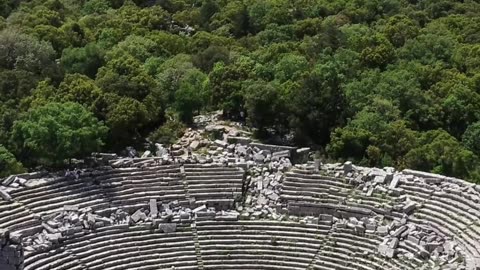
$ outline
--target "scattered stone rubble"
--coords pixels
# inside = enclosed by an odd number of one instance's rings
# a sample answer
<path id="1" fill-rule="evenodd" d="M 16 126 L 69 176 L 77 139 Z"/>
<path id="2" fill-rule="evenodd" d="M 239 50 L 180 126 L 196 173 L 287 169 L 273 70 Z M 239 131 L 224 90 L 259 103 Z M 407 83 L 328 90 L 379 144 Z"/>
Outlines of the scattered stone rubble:
<path id="1" fill-rule="evenodd" d="M 410 218 L 414 216 L 415 209 L 422 206 L 409 199 L 404 190 L 398 187 L 401 181 L 414 182 L 420 182 L 439 185 L 439 189 L 453 193 L 462 192 L 460 180 L 411 170 L 405 170 L 397 173 L 393 168 L 367 168 L 355 166 L 349 162 L 342 164 L 324 164 L 320 170 L 329 175 L 344 179 L 368 197 L 378 194 L 397 196 L 402 199 L 390 208 L 392 212 L 397 211 L 403 215 L 400 217 L 387 218 L 378 214 L 373 217 L 363 217 L 359 220 L 353 216 L 348 219 L 339 219 L 330 215 L 320 214 L 320 223 L 331 225 L 333 230 L 350 228 L 359 234 L 375 234 L 383 236 L 383 241 L 378 247 L 378 253 L 388 258 L 400 257 L 406 260 L 416 258 L 429 262 L 433 269 L 465 269 L 464 260 L 465 255 L 454 238 L 442 236 L 434 227 L 427 225 L 419 225 Z M 479 202 L 478 193 L 471 187 L 464 187 L 463 189 L 472 194 L 472 201 Z M 466 269 L 476 269 L 480 267 L 477 260 L 477 265 Z M 399 247 L 408 247 L 416 252 L 404 252 L 409 249 Z M 444 181 L 437 180 L 443 178 Z M 423 178 L 427 176 L 432 178 Z M 466 183 L 462 181 L 463 186 Z"/>
<path id="2" fill-rule="evenodd" d="M 424 208 L 433 195 L 446 196 L 463 196 L 470 199 L 473 205 L 480 203 L 480 187 L 457 179 L 410 170 L 397 171 L 393 168 L 368 168 L 356 166 L 350 162 L 323 165 L 320 160 L 307 161 L 311 155 L 310 149 L 261 144 L 252 141 L 240 125 L 234 127 L 219 123 L 219 113 L 208 116 L 200 116 L 195 118 L 198 129 L 189 129 L 175 145 L 168 147 L 158 144 L 140 155 L 132 148 L 127 149 L 128 157 L 120 157 L 115 154 L 93 153 L 95 158 L 107 164 L 108 168 L 147 168 L 170 164 L 221 164 L 225 166 L 242 168 L 246 172 L 243 184 L 243 194 L 231 209 L 211 207 L 201 203 L 186 205 L 177 200 L 162 201 L 152 198 L 142 207 L 112 208 L 96 212 L 89 208 L 80 208 L 76 205 L 64 205 L 62 210 L 45 214 L 37 217 L 41 223 L 41 229 L 25 235 L 0 228 L 0 270 L 20 270 L 24 255 L 46 252 L 60 245 L 63 241 L 110 226 L 145 226 L 167 234 L 176 232 L 178 226 L 203 221 L 273 220 L 280 222 L 296 222 L 300 224 L 313 224 L 328 231 L 329 235 L 345 231 L 367 238 L 378 237 L 382 239 L 376 250 L 368 251 L 388 259 L 399 258 L 406 261 L 424 262 L 424 269 L 480 269 L 480 259 L 466 252 L 465 243 L 439 229 L 431 220 L 424 222 L 417 215 L 418 210 Z M 42 183 L 48 183 L 53 176 L 41 172 L 7 177 L 0 183 L 0 198 L 10 204 L 16 199 L 9 194 L 13 190 L 18 190 Z M 309 176 L 324 177 L 329 181 L 337 181 L 347 188 L 332 186 L 328 188 L 328 195 L 311 195 L 313 187 L 293 186 L 291 179 Z M 429 197 L 413 197 L 406 184 L 429 188 Z M 67 172 L 65 176 L 77 180 L 87 173 L 82 170 Z M 480 218 L 475 209 L 470 209 L 467 214 Z M 287 194 L 284 190 L 292 188 L 296 191 Z M 181 175 L 186 173 L 181 166 Z M 477 248 L 478 242 L 472 245 Z"/>
<path id="3" fill-rule="evenodd" d="M 0 269 L 5 270 L 15 270 L 20 268 L 23 262 L 23 257 L 24 257 L 22 248 L 19 244 L 19 240 L 11 236 L 9 231 L 5 229 L 0 229 Z"/>

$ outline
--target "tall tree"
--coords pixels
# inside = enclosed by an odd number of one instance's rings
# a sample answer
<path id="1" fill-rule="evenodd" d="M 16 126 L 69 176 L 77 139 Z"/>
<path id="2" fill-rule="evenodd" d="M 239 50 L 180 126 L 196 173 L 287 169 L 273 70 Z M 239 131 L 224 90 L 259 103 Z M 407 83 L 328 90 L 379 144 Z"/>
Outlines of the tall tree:
<path id="1" fill-rule="evenodd" d="M 107 128 L 93 116 L 93 114 L 77 103 L 50 103 L 46 105 L 32 109 L 27 112 L 18 120 L 14 124 L 11 139 L 21 160 L 23 160 L 28 164 L 55 165 L 63 164 L 67 160 L 73 158 L 81 158 L 89 154 L 94 151 L 98 151 L 104 143 L 104 139 L 107 132 Z"/>

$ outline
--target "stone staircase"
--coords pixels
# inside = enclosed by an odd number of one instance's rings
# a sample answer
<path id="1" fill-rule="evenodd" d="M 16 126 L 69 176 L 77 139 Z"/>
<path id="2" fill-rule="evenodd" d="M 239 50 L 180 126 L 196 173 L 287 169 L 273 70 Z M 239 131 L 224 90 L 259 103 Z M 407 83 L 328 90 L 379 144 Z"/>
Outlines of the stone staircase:
<path id="1" fill-rule="evenodd" d="M 198 264 L 198 269 L 202 270 L 204 269 L 204 265 L 203 260 L 201 254 L 201 249 L 199 241 L 198 234 L 195 221 L 191 224 L 192 230 L 195 246 L 195 251 Z"/>
<path id="2" fill-rule="evenodd" d="M 184 165 L 181 165 L 180 168 L 181 180 L 183 184 L 185 195 L 186 200 L 189 202 L 190 206 L 190 207 L 194 207 L 195 198 L 191 197 L 189 190 L 188 183 L 186 176 L 185 169 Z"/>
<path id="3" fill-rule="evenodd" d="M 319 257 L 322 251 L 322 247 L 323 247 L 326 241 L 328 241 L 328 236 L 326 237 L 322 237 L 320 230 L 317 235 L 321 240 L 320 245 L 319 245 L 314 257 L 312 259 L 310 262 L 310 263 L 306 269 L 307 270 L 314 270 L 315 268 L 315 264 L 319 259 Z"/>

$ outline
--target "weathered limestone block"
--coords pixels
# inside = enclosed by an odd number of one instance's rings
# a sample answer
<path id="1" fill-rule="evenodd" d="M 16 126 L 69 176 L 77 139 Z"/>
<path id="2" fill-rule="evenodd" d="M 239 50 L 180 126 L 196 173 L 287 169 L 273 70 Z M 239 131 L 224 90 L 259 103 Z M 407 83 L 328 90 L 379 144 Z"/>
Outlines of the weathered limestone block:
<path id="1" fill-rule="evenodd" d="M 0 196 L 3 200 L 8 201 L 12 201 L 12 199 L 10 195 L 7 191 L 0 188 Z"/>
<path id="2" fill-rule="evenodd" d="M 176 231 L 176 223 L 162 223 L 161 225 L 160 223 L 158 228 L 165 233 L 172 233 Z"/>

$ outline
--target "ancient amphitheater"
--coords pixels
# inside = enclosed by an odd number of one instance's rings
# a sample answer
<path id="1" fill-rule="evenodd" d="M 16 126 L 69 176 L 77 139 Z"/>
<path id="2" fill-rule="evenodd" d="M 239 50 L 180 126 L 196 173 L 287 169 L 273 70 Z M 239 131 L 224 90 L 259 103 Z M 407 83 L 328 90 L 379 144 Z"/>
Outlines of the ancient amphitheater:
<path id="1" fill-rule="evenodd" d="M 155 157 L 111 159 L 109 165 L 62 176 L 40 173 L 12 176 L 3 180 L 0 190 L 0 270 L 68 270 L 253 269 L 317 270 L 338 269 L 480 269 L 480 191 L 480 187 L 461 180 L 410 170 L 398 172 L 390 168 L 379 169 L 358 167 L 351 164 L 322 164 L 318 161 L 305 161 L 305 149 L 256 144 L 240 138 L 212 141 L 206 158 L 173 158 L 161 150 Z"/>

